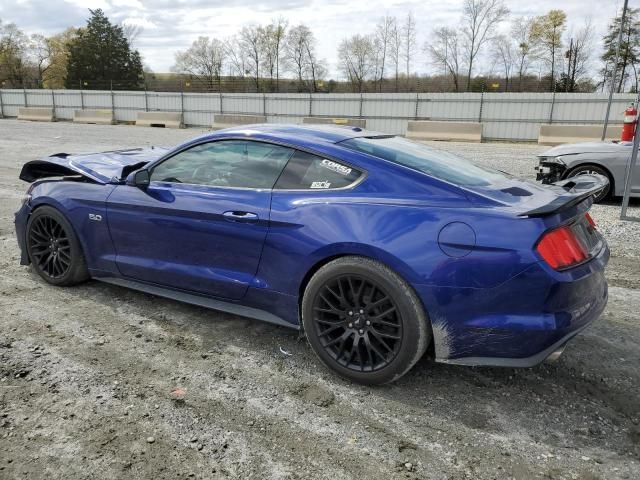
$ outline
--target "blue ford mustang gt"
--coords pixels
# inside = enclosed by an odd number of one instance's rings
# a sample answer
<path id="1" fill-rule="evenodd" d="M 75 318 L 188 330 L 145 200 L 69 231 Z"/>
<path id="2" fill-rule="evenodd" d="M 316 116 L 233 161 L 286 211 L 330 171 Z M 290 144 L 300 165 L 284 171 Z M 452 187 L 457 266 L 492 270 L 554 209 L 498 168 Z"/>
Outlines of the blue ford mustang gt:
<path id="1" fill-rule="evenodd" d="M 602 176 L 578 177 L 543 187 L 404 139 L 351 127 L 301 127 L 270 124 L 230 129 L 206 134 L 169 150 L 158 148 L 122 150 L 82 155 L 60 153 L 24 164 L 20 177 L 31 184 L 15 220 L 22 264 L 29 265 L 50 284 L 68 286 L 92 278 L 162 296 L 304 330 L 309 343 L 322 362 L 343 376 L 369 385 L 392 381 L 405 374 L 430 347 L 436 361 L 456 364 L 528 367 L 560 353 L 568 341 L 602 313 L 608 297 L 604 270 L 610 252 L 588 212 L 594 194 L 605 186 Z"/>

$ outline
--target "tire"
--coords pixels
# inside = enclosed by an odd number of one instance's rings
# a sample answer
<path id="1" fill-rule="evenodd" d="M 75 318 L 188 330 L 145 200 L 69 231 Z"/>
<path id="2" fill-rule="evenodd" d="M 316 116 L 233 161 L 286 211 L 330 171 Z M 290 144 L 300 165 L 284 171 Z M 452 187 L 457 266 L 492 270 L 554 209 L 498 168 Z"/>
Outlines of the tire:
<path id="1" fill-rule="evenodd" d="M 89 276 L 84 255 L 80 244 L 71 224 L 58 210 L 49 206 L 43 206 L 38 208 L 31 214 L 27 224 L 26 242 L 28 255 L 34 269 L 44 280 L 53 285 L 60 286 L 71 286 L 87 280 Z"/>
<path id="2" fill-rule="evenodd" d="M 305 289 L 302 302 L 302 321 L 307 338 L 313 350 L 323 363 L 343 377 L 362 384 L 375 385 L 391 382 L 406 374 L 423 355 L 431 340 L 431 333 L 426 312 L 413 289 L 399 276 L 389 268 L 376 261 L 362 257 L 348 256 L 332 261 L 320 268 L 312 277 Z"/>
<path id="3" fill-rule="evenodd" d="M 574 168 L 566 174 L 565 178 L 570 178 L 585 174 L 597 174 L 605 176 L 609 179 L 609 184 L 602 190 L 598 194 L 594 195 L 594 203 L 599 203 L 609 198 L 609 197 L 612 192 L 613 181 L 608 171 L 603 168 L 596 165 L 583 165 Z"/>

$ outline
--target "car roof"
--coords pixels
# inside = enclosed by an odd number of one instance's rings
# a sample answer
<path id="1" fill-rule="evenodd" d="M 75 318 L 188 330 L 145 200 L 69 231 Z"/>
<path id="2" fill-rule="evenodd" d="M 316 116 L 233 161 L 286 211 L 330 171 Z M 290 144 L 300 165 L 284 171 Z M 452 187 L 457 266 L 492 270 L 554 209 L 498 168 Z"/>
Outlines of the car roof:
<path id="1" fill-rule="evenodd" d="M 256 124 L 233 127 L 209 133 L 199 137 L 199 141 L 224 137 L 236 137 L 241 136 L 252 137 L 264 140 L 283 141 L 294 144 L 311 143 L 317 142 L 334 144 L 352 138 L 378 136 L 385 134 L 357 127 L 336 125 L 304 125 L 282 124 Z"/>

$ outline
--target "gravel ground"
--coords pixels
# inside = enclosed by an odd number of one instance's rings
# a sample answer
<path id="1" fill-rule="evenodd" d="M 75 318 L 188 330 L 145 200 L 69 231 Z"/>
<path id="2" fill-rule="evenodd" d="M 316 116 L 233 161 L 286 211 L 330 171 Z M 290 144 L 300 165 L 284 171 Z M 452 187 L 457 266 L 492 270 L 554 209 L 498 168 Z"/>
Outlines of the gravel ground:
<path id="1" fill-rule="evenodd" d="M 395 478 L 484 479 L 503 478 L 600 479 L 640 477 L 640 318 L 640 224 L 619 222 L 619 203 L 593 207 L 594 215 L 613 250 L 609 270 L 610 302 L 602 318 L 572 342 L 558 363 L 524 370 L 458 367 L 436 364 L 426 357 L 398 383 L 380 388 L 366 388 L 341 380 L 321 367 L 307 345 L 292 331 L 95 282 L 68 289 L 49 287 L 27 268 L 18 265 L 19 255 L 13 232 L 13 214 L 27 185 L 16 179 L 22 162 L 59 151 L 78 152 L 152 144 L 171 145 L 199 133 L 196 129 L 178 131 L 118 126 L 28 123 L 5 119 L 0 121 L 0 323 L 0 479 L 103 478 Z M 531 177 L 539 146 L 515 144 L 447 144 L 439 146 L 515 174 Z M 629 213 L 640 216 L 638 201 Z"/>

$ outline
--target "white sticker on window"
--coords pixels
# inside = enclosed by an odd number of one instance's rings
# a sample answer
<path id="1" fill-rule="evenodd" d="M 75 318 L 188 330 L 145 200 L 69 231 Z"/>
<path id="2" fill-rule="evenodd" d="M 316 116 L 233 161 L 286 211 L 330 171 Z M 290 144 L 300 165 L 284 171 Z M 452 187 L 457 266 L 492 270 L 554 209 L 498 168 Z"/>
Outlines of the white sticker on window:
<path id="1" fill-rule="evenodd" d="M 323 159 L 321 163 L 322 166 L 338 173 L 345 176 L 350 174 L 352 171 L 352 169 L 338 163 L 325 159 Z"/>
<path id="2" fill-rule="evenodd" d="M 330 188 L 331 183 L 326 181 L 319 181 L 315 182 L 312 182 L 310 188 L 313 189 L 326 189 Z"/>

